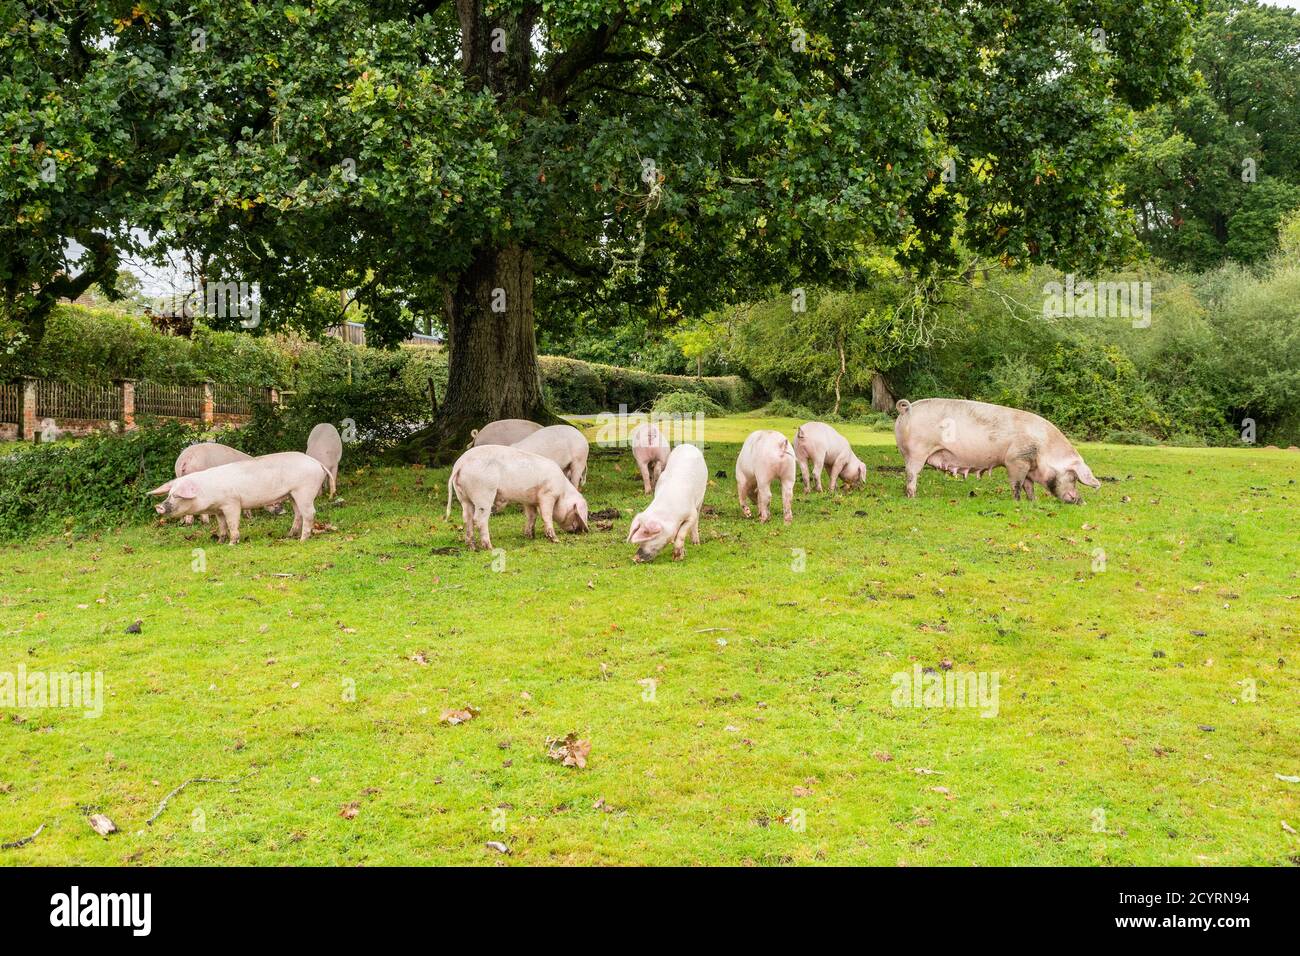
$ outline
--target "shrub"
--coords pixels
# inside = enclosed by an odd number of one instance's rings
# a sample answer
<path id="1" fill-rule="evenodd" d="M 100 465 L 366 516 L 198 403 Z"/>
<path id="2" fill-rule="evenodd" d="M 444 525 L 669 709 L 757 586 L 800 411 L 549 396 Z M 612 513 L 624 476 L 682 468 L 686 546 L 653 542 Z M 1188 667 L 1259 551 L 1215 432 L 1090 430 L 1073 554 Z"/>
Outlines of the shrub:
<path id="1" fill-rule="evenodd" d="M 109 432 L 96 434 L 76 442 L 33 446 L 0 457 L 0 538 L 11 538 L 39 533 L 93 530 L 123 522 L 144 520 L 152 516 L 153 501 L 146 493 L 174 476 L 174 460 L 186 446 L 202 438 L 201 430 L 173 422 L 120 434 Z M 238 443 L 238 438 L 224 431 L 215 438 L 226 443 Z"/>
<path id="2" fill-rule="evenodd" d="M 724 409 L 737 410 L 749 407 L 754 401 L 753 387 L 737 376 L 699 377 L 660 374 L 552 356 L 540 356 L 539 360 L 547 401 L 556 411 L 574 414 L 585 414 L 617 409 L 620 404 L 631 410 L 644 410 L 653 406 L 657 399 L 671 392 L 683 391 L 702 394 Z"/>
<path id="3" fill-rule="evenodd" d="M 1153 446 L 1160 444 L 1157 439 L 1145 433 L 1131 430 L 1116 430 L 1108 433 L 1104 436 L 1103 441 L 1111 444 Z"/>
<path id="4" fill-rule="evenodd" d="M 696 392 L 677 391 L 662 395 L 654 404 L 653 412 L 660 414 L 700 414 L 717 417 L 727 414 L 724 409 L 707 396 Z"/>
<path id="5" fill-rule="evenodd" d="M 816 416 L 814 412 L 806 406 L 796 403 L 784 398 L 774 398 L 760 410 L 764 417 L 790 418 L 805 421 L 813 420 Z"/>

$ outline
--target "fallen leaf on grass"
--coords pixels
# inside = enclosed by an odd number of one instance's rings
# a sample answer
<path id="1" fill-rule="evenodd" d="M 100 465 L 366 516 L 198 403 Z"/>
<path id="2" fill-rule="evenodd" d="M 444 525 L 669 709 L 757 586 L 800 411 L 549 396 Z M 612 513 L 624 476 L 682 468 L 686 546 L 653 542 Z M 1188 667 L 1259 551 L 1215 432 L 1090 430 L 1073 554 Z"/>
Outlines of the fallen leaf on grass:
<path id="1" fill-rule="evenodd" d="M 1291 783 L 1300 783 L 1300 776 L 1279 774 L 1275 773 L 1276 779 L 1282 782 Z"/>
<path id="2" fill-rule="evenodd" d="M 478 715 L 479 711 L 471 705 L 467 705 L 462 709 L 450 709 L 443 711 L 440 717 L 440 722 L 446 724 L 453 726 L 469 721 Z"/>
<path id="3" fill-rule="evenodd" d="M 795 786 L 793 789 L 794 796 L 799 797 L 805 797 L 812 796 L 814 792 L 812 789 L 801 786 Z"/>
<path id="4" fill-rule="evenodd" d="M 548 738 L 547 743 L 548 750 L 547 755 L 550 759 L 561 761 L 564 766 L 574 766 L 578 768 L 584 768 L 592 746 L 590 740 L 580 740 L 575 733 L 570 733 L 564 738 Z"/>
<path id="5" fill-rule="evenodd" d="M 410 656 L 409 660 L 420 665 L 427 665 L 428 661 L 426 656 L 423 651 L 419 651 Z"/>
<path id="6" fill-rule="evenodd" d="M 117 831 L 116 825 L 106 815 L 97 813 L 91 815 L 88 819 L 88 823 L 95 832 L 102 836 L 106 836 Z"/>
<path id="7" fill-rule="evenodd" d="M 511 851 L 508 846 L 501 842 L 497 841 L 488 841 L 485 845 L 486 848 L 494 850 L 499 853 L 509 855 Z"/>
<path id="8" fill-rule="evenodd" d="M 337 527 L 331 523 L 317 521 L 313 521 L 312 533 L 327 533 L 337 531 Z"/>
<path id="9" fill-rule="evenodd" d="M 892 762 L 894 759 L 892 753 L 882 751 L 878 751 L 873 754 L 874 758 L 881 762 Z"/>
<path id="10" fill-rule="evenodd" d="M 351 820 L 358 816 L 360 809 L 360 802 L 354 801 L 341 806 L 339 816 L 344 819 Z"/>
<path id="11" fill-rule="evenodd" d="M 1282 828 L 1284 831 L 1293 835 L 1296 835 L 1297 831 L 1286 821 L 1284 819 L 1281 823 Z"/>
<path id="12" fill-rule="evenodd" d="M 934 771 L 928 768 L 914 768 L 914 772 L 921 775 L 932 775 L 941 774 L 941 772 Z"/>

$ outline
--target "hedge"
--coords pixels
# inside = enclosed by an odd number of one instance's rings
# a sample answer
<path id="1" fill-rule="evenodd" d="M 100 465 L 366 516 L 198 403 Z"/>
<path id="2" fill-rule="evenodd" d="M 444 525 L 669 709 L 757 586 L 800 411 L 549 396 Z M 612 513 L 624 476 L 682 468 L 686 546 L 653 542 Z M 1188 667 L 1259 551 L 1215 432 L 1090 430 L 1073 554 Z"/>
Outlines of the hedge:
<path id="1" fill-rule="evenodd" d="M 753 406 L 756 397 L 754 387 L 739 376 L 701 377 L 661 374 L 552 356 L 541 356 L 539 360 L 548 403 L 562 413 L 585 414 L 616 410 L 620 404 L 630 409 L 648 410 L 660 396 L 675 392 L 695 392 L 705 396 L 726 410 L 742 410 Z"/>
<path id="2" fill-rule="evenodd" d="M 0 354 L 0 381 L 26 375 L 74 383 L 106 383 L 122 377 L 180 385 L 206 380 L 241 386 L 275 385 L 293 393 L 296 403 L 328 391 L 330 398 L 322 405 L 367 405 L 372 424 L 378 424 L 377 405 L 362 394 L 367 388 L 378 385 L 379 397 L 394 403 L 394 414 L 427 409 L 427 380 L 432 377 L 440 397 L 447 381 L 447 353 L 421 345 L 386 351 L 355 346 L 330 337 L 317 342 L 296 336 L 250 334 L 209 330 L 197 322 L 192 339 L 160 334 L 140 317 L 110 309 L 65 305 L 52 313 L 43 343 L 22 369 L 15 366 L 13 358 Z M 755 405 L 755 388 L 739 376 L 700 377 L 660 374 L 560 357 L 540 356 L 539 363 L 550 406 L 562 413 L 584 414 L 616 409 L 623 403 L 630 409 L 648 409 L 660 396 L 674 392 L 699 392 L 726 410 L 741 410 Z"/>

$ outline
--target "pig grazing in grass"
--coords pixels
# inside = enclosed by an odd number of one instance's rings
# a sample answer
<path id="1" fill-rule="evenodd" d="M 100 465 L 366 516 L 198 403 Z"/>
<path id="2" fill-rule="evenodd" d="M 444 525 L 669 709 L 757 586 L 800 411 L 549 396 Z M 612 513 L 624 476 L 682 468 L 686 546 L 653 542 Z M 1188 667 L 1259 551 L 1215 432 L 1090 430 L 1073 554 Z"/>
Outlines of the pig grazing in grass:
<path id="1" fill-rule="evenodd" d="M 449 478 L 446 517 L 450 519 L 452 494 L 461 502 L 466 545 L 473 551 L 475 547 L 474 530 L 478 532 L 478 545 L 484 549 L 492 549 L 489 531 L 489 518 L 494 508 L 514 503 L 522 504 L 525 514 L 525 535 L 532 539 L 538 514 L 542 517 L 546 538 L 556 542 L 555 522 L 571 532 L 585 532 L 588 527 L 588 506 L 585 499 L 556 463 L 541 455 L 508 446 L 487 445 L 470 449 L 461 455 L 454 465 Z"/>
<path id="2" fill-rule="evenodd" d="M 586 438 L 578 429 L 568 425 L 555 425 L 541 428 L 513 443 L 512 447 L 544 456 L 557 464 L 571 483 L 579 490 L 585 483 L 589 451 L 589 444 Z"/>
<path id="3" fill-rule="evenodd" d="M 659 477 L 667 463 L 671 449 L 669 440 L 654 423 L 646 422 L 635 427 L 629 437 L 634 459 L 641 475 L 645 494 L 652 494 Z"/>
<path id="4" fill-rule="evenodd" d="M 188 446 L 182 451 L 175 462 L 174 473 L 177 478 L 231 462 L 249 460 L 252 456 L 226 445 L 213 442 L 203 442 Z M 186 515 L 182 522 L 187 525 L 193 525 L 194 515 Z M 200 519 L 206 524 L 209 519 L 205 513 Z"/>
<path id="5" fill-rule="evenodd" d="M 896 441 L 905 463 L 907 497 L 915 497 L 918 475 L 928 465 L 953 475 L 986 474 L 999 465 L 1007 469 L 1015 499 L 1019 500 L 1022 491 L 1033 501 L 1035 483 L 1043 485 L 1061 501 L 1072 504 L 1082 503 L 1077 484 L 1100 488 L 1100 483 L 1067 438 L 1052 423 L 1034 413 L 976 401 L 948 399 L 927 399 L 914 402 L 899 401 L 895 429 Z"/>
<path id="6" fill-rule="evenodd" d="M 493 421 L 480 429 L 471 431 L 472 447 L 487 445 L 511 445 L 543 427 L 539 424 L 528 420 L 518 419 L 505 419 Z"/>
<path id="7" fill-rule="evenodd" d="M 815 478 L 817 491 L 823 491 L 822 478 L 823 467 L 830 472 L 830 490 L 834 492 L 840 479 L 847 485 L 864 483 L 866 475 L 866 465 L 855 455 L 848 440 L 830 425 L 819 422 L 809 422 L 799 427 L 795 435 L 794 446 L 796 458 L 802 470 L 804 491 L 810 491 L 810 467 Z"/>
<path id="8" fill-rule="evenodd" d="M 179 517 L 201 514 L 216 514 L 220 539 L 228 539 L 231 545 L 238 543 L 240 517 L 244 509 L 272 506 L 286 498 L 292 501 L 296 515 L 289 535 L 305 541 L 311 536 L 315 513 L 314 501 L 327 477 L 324 467 L 308 455 L 297 452 L 285 452 L 229 463 L 177 478 L 151 491 L 151 495 L 167 497 L 154 508 L 160 516 Z"/>
<path id="9" fill-rule="evenodd" d="M 337 429 L 332 423 L 320 423 L 312 429 L 307 444 L 306 453 L 321 463 L 328 473 L 329 479 L 329 493 L 331 497 L 335 495 L 338 468 L 343 452 L 342 439 Z"/>
<path id="10" fill-rule="evenodd" d="M 757 500 L 760 522 L 766 522 L 770 519 L 771 485 L 772 480 L 780 480 L 784 521 L 788 525 L 792 520 L 792 502 L 796 473 L 795 451 L 789 441 L 781 432 L 770 430 L 759 430 L 751 433 L 744 442 L 735 466 L 738 498 L 745 518 L 751 517 L 750 500 Z"/>
<path id="11" fill-rule="evenodd" d="M 702 454 L 695 445 L 680 444 L 671 451 L 666 466 L 657 483 L 651 505 L 633 519 L 627 541 L 638 545 L 634 560 L 638 562 L 652 561 L 670 540 L 674 544 L 673 560 L 681 560 L 685 553 L 684 544 L 688 532 L 694 545 L 700 543 L 698 526 L 700 514 L 708 483 L 708 469 Z"/>

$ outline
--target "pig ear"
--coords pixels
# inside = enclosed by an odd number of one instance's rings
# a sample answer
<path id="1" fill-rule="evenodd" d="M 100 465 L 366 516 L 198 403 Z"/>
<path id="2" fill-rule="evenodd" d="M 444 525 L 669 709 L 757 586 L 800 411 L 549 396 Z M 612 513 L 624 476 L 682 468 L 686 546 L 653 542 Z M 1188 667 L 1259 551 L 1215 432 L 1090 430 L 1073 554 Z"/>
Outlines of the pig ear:
<path id="1" fill-rule="evenodd" d="M 149 495 L 153 496 L 168 495 L 176 480 L 174 479 L 148 492 Z"/>
<path id="2" fill-rule="evenodd" d="M 661 523 L 653 520 L 648 520 L 640 523 L 634 534 L 630 536 L 629 540 L 633 543 L 637 543 L 652 540 L 662 533 L 663 527 Z"/>
<path id="3" fill-rule="evenodd" d="M 626 542 L 631 543 L 635 534 L 639 531 L 642 523 L 642 518 L 638 515 L 633 521 L 629 529 L 629 533 Z"/>
<path id="4" fill-rule="evenodd" d="M 170 493 L 176 497 L 186 499 L 191 499 L 197 497 L 198 491 L 197 483 L 187 477 L 178 480 L 174 482 Z"/>

